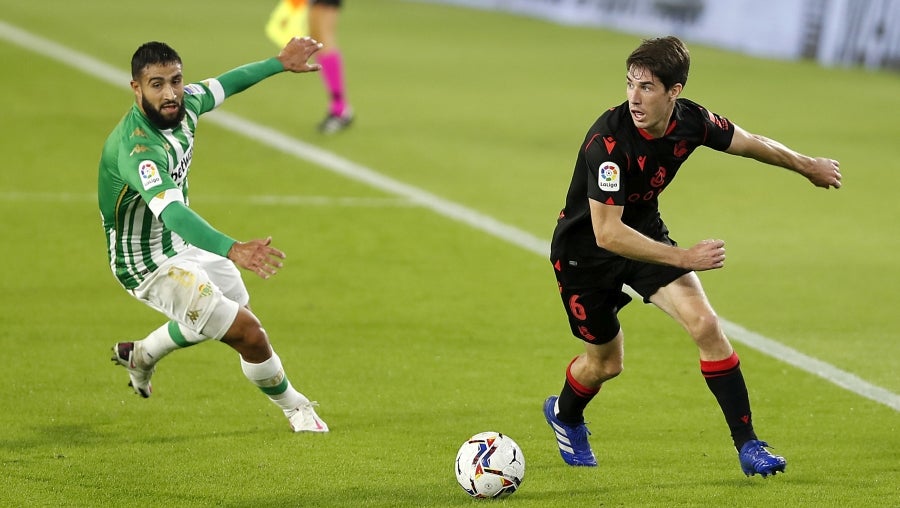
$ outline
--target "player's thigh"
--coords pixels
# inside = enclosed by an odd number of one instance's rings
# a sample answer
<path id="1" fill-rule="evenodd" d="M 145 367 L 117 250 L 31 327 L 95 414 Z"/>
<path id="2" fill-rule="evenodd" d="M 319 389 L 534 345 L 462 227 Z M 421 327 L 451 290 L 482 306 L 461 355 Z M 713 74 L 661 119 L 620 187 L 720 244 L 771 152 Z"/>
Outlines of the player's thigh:
<path id="1" fill-rule="evenodd" d="M 198 249 L 197 260 L 208 275 L 211 281 L 218 287 L 227 298 L 236 302 L 242 306 L 248 306 L 250 297 L 239 270 L 232 261 L 226 258 L 204 251 Z"/>
<path id="2" fill-rule="evenodd" d="M 204 336 L 217 339 L 221 338 L 231 325 L 240 307 L 239 303 L 226 297 L 212 279 L 196 256 L 189 252 L 174 257 L 161 264 L 159 268 L 138 287 L 131 291 L 136 298 L 191 330 Z"/>
<path id="3" fill-rule="evenodd" d="M 695 272 L 689 272 L 660 288 L 648 298 L 651 302 L 672 317 L 690 332 L 696 327 L 698 321 L 714 319 L 715 313 L 702 286 L 698 276 Z"/>
<path id="4" fill-rule="evenodd" d="M 636 292 L 643 297 L 644 303 L 650 303 L 650 297 L 656 293 L 659 289 L 668 285 L 691 271 L 679 267 L 649 263 L 633 260 L 627 260 L 623 262 L 625 266 L 623 270 L 625 282 Z"/>

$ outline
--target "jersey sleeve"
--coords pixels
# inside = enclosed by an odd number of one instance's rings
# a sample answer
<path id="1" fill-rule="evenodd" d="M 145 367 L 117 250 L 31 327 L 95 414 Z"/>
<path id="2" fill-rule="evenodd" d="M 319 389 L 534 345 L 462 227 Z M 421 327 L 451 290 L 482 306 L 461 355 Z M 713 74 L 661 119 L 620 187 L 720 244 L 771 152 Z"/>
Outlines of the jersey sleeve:
<path id="1" fill-rule="evenodd" d="M 217 77 L 208 81 L 217 83 L 221 86 L 224 97 L 228 97 L 241 92 L 263 80 L 269 77 L 284 71 L 284 67 L 277 58 L 272 57 L 268 59 L 243 65 L 234 69 L 228 71 Z"/>
<path id="2" fill-rule="evenodd" d="M 612 136 L 598 133 L 587 140 L 583 146 L 582 153 L 587 172 L 587 194 L 589 198 L 606 204 L 624 206 L 626 201 L 625 179 L 628 166 L 628 159 L 621 143 Z"/>
<path id="3" fill-rule="evenodd" d="M 228 71 L 215 78 L 210 78 L 200 82 L 190 84 L 185 86 L 185 106 L 199 115 L 212 110 L 222 104 L 227 97 L 243 91 L 257 83 L 273 75 L 284 71 L 284 67 L 278 59 L 273 57 L 262 61 L 247 64 Z"/>
<path id="4" fill-rule="evenodd" d="M 190 244 L 223 257 L 227 257 L 231 247 L 236 241 L 212 227 L 207 221 L 180 202 L 174 202 L 165 208 L 162 218 L 167 227 L 179 234 L 182 238 Z"/>
<path id="5" fill-rule="evenodd" d="M 735 130 L 734 124 L 724 117 L 714 113 L 701 106 L 698 106 L 699 111 L 706 133 L 702 144 L 716 150 L 724 151 L 730 146 Z"/>
<path id="6" fill-rule="evenodd" d="M 185 93 L 184 97 L 185 107 L 199 115 L 211 111 L 223 103 L 225 98 L 225 93 L 220 83 L 215 79 L 211 79 L 198 83 L 193 83 L 186 85 L 184 89 Z"/>
<path id="7" fill-rule="evenodd" d="M 184 202 L 183 193 L 170 176 L 168 170 L 169 163 L 167 154 L 156 148 L 150 147 L 139 142 L 124 144 L 119 153 L 118 167 L 121 178 L 127 182 L 129 186 L 138 192 L 156 217 L 159 217 L 165 207 L 173 201 Z"/>

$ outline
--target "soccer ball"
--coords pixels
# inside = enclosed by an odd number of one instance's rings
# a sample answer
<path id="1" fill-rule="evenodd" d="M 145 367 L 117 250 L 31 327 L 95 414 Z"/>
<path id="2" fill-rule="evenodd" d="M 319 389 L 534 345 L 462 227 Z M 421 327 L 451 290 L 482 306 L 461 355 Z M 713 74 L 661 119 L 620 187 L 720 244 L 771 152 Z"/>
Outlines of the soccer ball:
<path id="1" fill-rule="evenodd" d="M 518 489 L 523 480 L 525 472 L 525 459 L 520 447 L 509 437 L 501 433 L 493 432 L 483 432 L 475 435 L 462 444 L 457 454 L 455 462 L 455 472 L 459 485 L 471 496 L 477 498 L 502 498 L 510 495 Z"/>

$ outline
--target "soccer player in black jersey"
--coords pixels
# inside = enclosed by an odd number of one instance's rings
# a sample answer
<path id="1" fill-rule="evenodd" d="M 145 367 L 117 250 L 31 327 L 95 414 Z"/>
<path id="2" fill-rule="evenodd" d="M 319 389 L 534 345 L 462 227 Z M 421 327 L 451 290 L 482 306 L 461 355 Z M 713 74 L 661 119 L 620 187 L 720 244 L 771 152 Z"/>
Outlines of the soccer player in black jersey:
<path id="1" fill-rule="evenodd" d="M 701 372 L 721 408 L 731 432 L 744 474 L 766 476 L 786 469 L 785 458 L 771 454 L 754 433 L 747 389 L 741 372 L 739 359 L 724 333 L 695 272 L 723 268 L 725 259 L 724 241 L 708 239 L 686 248 L 676 246 L 659 214 L 658 199 L 689 155 L 700 145 L 794 171 L 819 188 L 841 188 L 839 162 L 830 159 L 808 157 L 770 139 L 749 132 L 696 103 L 680 97 L 688 77 L 690 62 L 688 50 L 678 38 L 672 36 L 646 40 L 626 59 L 627 101 L 605 112 L 588 131 L 577 157 L 572 181 L 552 239 L 551 259 L 573 335 L 585 342 L 585 352 L 573 358 L 566 371 L 566 379 L 560 395 L 545 400 L 544 414 L 555 433 L 562 458 L 572 466 L 597 466 L 583 418 L 584 409 L 605 382 L 617 376 L 623 369 L 624 336 L 616 313 L 632 299 L 622 291 L 623 283 L 676 320 L 691 336 L 699 350 Z"/>

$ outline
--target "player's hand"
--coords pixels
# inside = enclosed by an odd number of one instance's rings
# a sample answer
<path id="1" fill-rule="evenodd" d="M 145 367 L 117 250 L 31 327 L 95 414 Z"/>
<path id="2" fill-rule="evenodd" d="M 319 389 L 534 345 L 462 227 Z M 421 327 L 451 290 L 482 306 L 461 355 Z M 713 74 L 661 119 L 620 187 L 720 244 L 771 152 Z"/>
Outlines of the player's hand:
<path id="1" fill-rule="evenodd" d="M 725 242 L 721 240 L 706 239 L 688 249 L 685 254 L 685 259 L 684 268 L 696 271 L 702 271 L 721 268 L 724 266 L 725 258 Z"/>
<path id="2" fill-rule="evenodd" d="M 310 37 L 294 37 L 288 43 L 280 52 L 277 58 L 282 64 L 287 71 L 296 72 L 310 72 L 319 71 L 322 67 L 318 64 L 312 64 L 308 62 L 312 55 L 322 48 L 323 44 Z"/>
<path id="3" fill-rule="evenodd" d="M 283 265 L 281 261 L 286 257 L 283 252 L 271 246 L 271 236 L 264 240 L 257 239 L 246 242 L 235 242 L 229 251 L 227 257 L 240 267 L 252 271 L 265 280 L 276 273 Z"/>
<path id="4" fill-rule="evenodd" d="M 814 161 L 806 176 L 815 186 L 827 189 L 831 187 L 838 189 L 841 187 L 841 182 L 842 176 L 840 170 L 840 165 L 838 161 L 826 158 L 818 157 Z"/>

